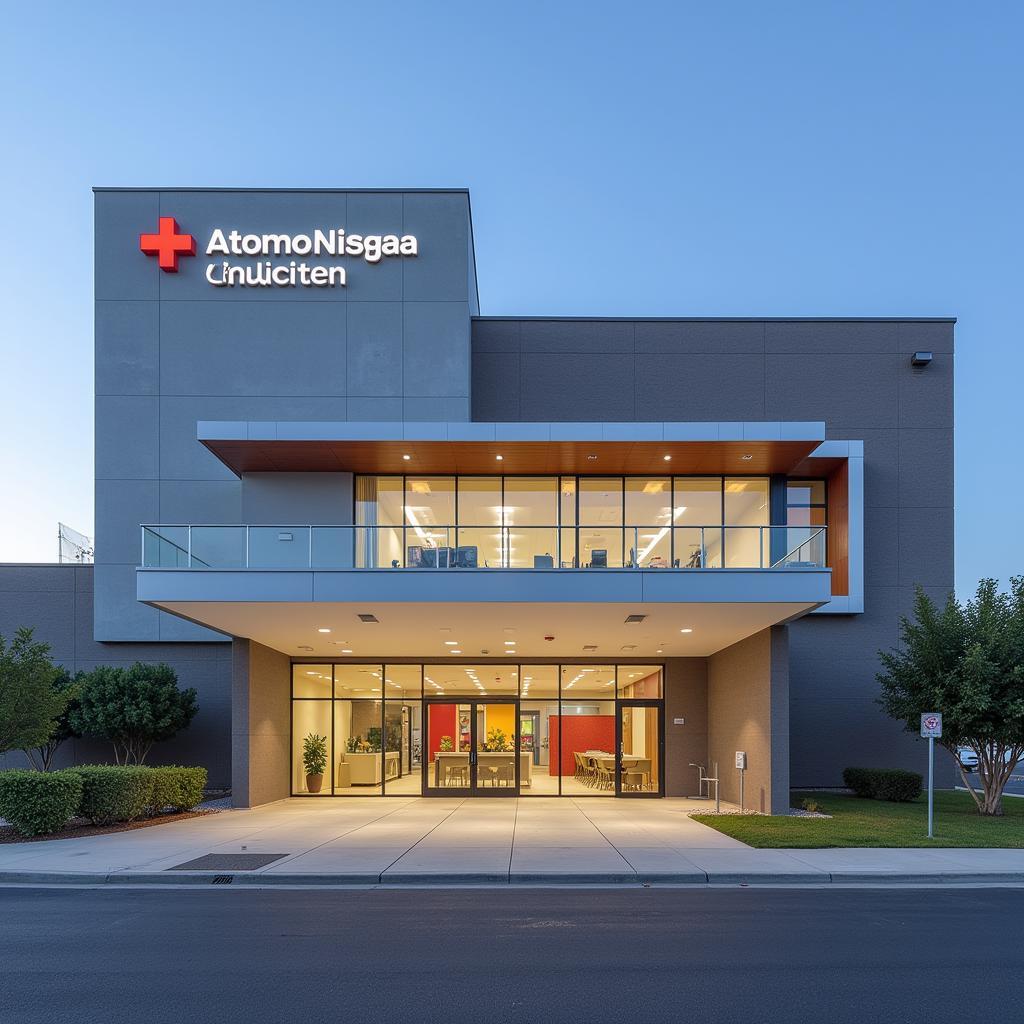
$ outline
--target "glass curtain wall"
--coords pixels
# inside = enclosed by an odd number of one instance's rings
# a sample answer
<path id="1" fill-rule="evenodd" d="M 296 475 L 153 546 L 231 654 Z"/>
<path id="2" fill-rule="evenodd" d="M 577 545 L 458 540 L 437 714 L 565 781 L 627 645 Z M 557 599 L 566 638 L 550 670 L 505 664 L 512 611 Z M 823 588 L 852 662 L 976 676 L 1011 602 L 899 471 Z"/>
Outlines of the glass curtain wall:
<path id="1" fill-rule="evenodd" d="M 621 754 L 633 760 L 634 777 L 622 781 L 623 792 L 659 793 L 663 671 L 661 665 L 447 664 L 294 664 L 292 668 L 292 794 L 313 796 L 421 794 L 424 769 L 431 788 L 469 789 L 471 751 L 477 756 L 478 792 L 515 785 L 516 761 L 521 796 L 607 796 L 615 791 L 616 723 L 621 722 Z M 655 707 L 628 707 L 628 702 L 659 702 Z M 435 700 L 425 705 L 420 695 Z"/>
<path id="2" fill-rule="evenodd" d="M 751 568 L 771 565 L 768 530 L 760 529 L 770 524 L 769 479 L 765 477 L 411 476 L 356 477 L 356 565 L 360 567 L 461 568 L 609 568 L 639 566 L 643 568 Z M 787 503 L 796 519 L 804 508 L 812 521 L 825 511 L 815 501 Z M 817 498 L 819 481 L 801 482 L 809 497 Z M 790 490 L 790 498 L 804 493 Z"/>

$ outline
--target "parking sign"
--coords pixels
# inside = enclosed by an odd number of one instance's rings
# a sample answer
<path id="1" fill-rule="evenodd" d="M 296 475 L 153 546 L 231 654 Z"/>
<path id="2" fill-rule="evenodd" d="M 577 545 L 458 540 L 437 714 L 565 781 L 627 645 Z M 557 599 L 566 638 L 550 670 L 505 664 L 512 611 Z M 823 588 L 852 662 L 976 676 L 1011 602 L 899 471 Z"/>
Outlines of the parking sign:
<path id="1" fill-rule="evenodd" d="M 931 713 L 922 713 L 920 721 L 920 734 L 922 738 L 941 738 L 942 734 L 942 714 L 933 712 Z"/>

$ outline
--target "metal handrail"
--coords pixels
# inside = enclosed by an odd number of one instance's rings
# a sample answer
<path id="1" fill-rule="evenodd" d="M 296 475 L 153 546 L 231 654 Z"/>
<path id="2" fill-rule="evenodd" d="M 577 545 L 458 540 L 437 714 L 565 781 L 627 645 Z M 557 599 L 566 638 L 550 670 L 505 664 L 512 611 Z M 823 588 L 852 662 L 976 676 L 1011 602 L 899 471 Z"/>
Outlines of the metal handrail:
<path id="1" fill-rule="evenodd" d="M 388 568 L 377 565 L 356 566 L 360 538 L 371 531 L 402 534 L 402 552 L 408 556 L 407 543 L 411 532 L 423 543 L 410 545 L 427 550 L 457 552 L 463 548 L 478 548 L 475 544 L 458 545 L 460 532 L 497 531 L 500 564 L 486 568 L 531 568 L 510 566 L 513 535 L 541 531 L 554 533 L 555 554 L 545 553 L 555 564 L 536 568 L 620 568 L 675 569 L 783 568 L 812 543 L 824 543 L 827 527 L 819 526 L 719 524 L 591 525 L 476 525 L 465 523 L 446 525 L 308 524 L 146 524 L 142 525 L 142 566 L 168 568 L 163 565 L 147 566 L 146 549 L 147 535 L 185 555 L 187 568 L 216 568 L 194 554 L 193 530 L 244 531 L 241 563 L 224 568 L 253 568 L 251 531 L 308 531 L 304 564 L 277 566 L 283 568 L 314 568 L 314 531 L 351 531 L 351 563 L 334 568 Z M 616 559 L 622 565 L 608 565 L 607 550 L 601 565 L 583 565 L 579 541 L 588 530 L 610 535 L 621 534 L 621 551 Z M 758 531 L 756 564 L 731 566 L 725 565 L 730 536 L 740 531 Z M 771 556 L 773 530 L 811 532 L 792 547 L 788 547 L 780 557 Z M 699 543 L 685 542 L 690 559 L 683 565 L 683 553 L 675 554 L 674 547 L 680 535 L 692 536 L 699 530 Z M 572 566 L 562 563 L 562 538 L 569 531 L 573 540 Z M 668 538 L 669 562 L 660 554 L 652 557 L 652 552 Z M 184 529 L 184 544 L 166 534 Z M 641 550 L 640 535 L 655 538 Z M 446 565 L 435 568 L 459 568 L 449 556 Z M 631 532 L 633 542 L 627 554 L 627 531 Z M 824 567 L 824 556 L 809 560 Z"/>

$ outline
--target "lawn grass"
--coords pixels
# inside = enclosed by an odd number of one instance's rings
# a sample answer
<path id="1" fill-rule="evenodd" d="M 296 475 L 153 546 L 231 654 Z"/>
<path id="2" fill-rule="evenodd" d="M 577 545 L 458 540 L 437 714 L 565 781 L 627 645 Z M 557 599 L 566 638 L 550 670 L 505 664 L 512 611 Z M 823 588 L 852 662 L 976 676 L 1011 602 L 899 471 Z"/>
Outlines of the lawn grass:
<path id="1" fill-rule="evenodd" d="M 934 839 L 927 839 L 927 808 L 926 795 L 909 804 L 863 799 L 843 794 L 793 792 L 791 803 L 798 808 L 804 798 L 814 799 L 829 818 L 739 815 L 693 815 L 694 819 L 755 848 L 900 847 L 961 847 L 1024 848 L 1024 799 L 1003 798 L 1004 816 L 996 818 L 980 817 L 969 794 L 965 792 L 941 791 L 935 794 Z"/>

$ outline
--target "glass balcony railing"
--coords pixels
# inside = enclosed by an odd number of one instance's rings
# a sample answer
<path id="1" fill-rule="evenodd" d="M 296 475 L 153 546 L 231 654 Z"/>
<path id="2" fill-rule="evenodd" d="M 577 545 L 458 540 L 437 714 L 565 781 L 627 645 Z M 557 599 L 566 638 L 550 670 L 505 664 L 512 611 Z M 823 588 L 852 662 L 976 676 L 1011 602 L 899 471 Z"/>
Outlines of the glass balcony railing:
<path id="1" fill-rule="evenodd" d="M 826 527 L 811 526 L 425 526 L 318 526 L 150 525 L 142 527 L 142 567 L 204 569 L 562 569 L 665 569 L 688 570 L 822 568 L 827 564 Z"/>

